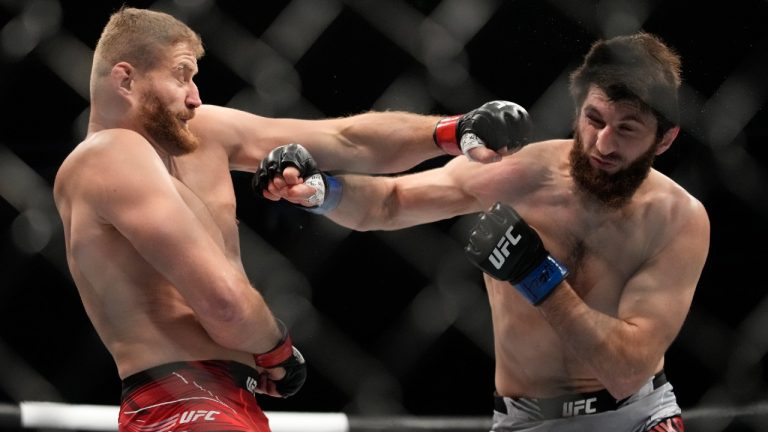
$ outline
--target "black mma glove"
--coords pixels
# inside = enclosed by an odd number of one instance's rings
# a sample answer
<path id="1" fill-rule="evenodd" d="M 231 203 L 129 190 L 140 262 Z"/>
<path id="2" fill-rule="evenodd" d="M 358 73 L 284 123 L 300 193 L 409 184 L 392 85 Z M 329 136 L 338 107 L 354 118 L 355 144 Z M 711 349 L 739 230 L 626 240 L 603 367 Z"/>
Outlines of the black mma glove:
<path id="1" fill-rule="evenodd" d="M 484 104 L 480 107 L 465 114 L 442 118 L 436 125 L 433 135 L 434 142 L 448 154 L 455 155 L 466 154 L 472 147 L 485 146 L 495 151 L 503 149 L 516 150 L 527 143 L 532 126 L 529 114 L 522 106 L 508 101 L 492 101 Z"/>
<path id="2" fill-rule="evenodd" d="M 323 214 L 333 210 L 338 204 L 341 198 L 342 186 L 338 179 L 319 170 L 310 153 L 300 144 L 292 143 L 274 148 L 262 162 L 252 178 L 251 186 L 256 195 L 262 197 L 265 189 L 276 174 L 281 174 L 286 167 L 292 166 L 298 169 L 305 183 L 314 188 L 316 192 L 309 200 L 310 207 L 296 205 L 303 209 L 314 213 Z"/>
<path id="3" fill-rule="evenodd" d="M 488 211 L 481 214 L 477 223 L 471 232 L 465 251 L 469 260 L 493 278 L 511 282 L 532 304 L 537 305 L 547 297 L 568 275 L 568 270 L 548 253 L 537 233 L 510 207 L 497 202 Z"/>
<path id="4" fill-rule="evenodd" d="M 290 336 L 286 327 L 280 320 L 276 320 L 282 334 L 281 338 L 277 345 L 271 350 L 265 353 L 259 354 L 254 354 L 255 364 L 262 368 L 269 369 L 281 367 L 285 369 L 286 374 L 281 380 L 274 381 L 277 392 L 284 398 L 286 398 L 296 394 L 303 385 L 306 379 L 307 373 L 305 360 L 297 348 L 293 346 Z"/>

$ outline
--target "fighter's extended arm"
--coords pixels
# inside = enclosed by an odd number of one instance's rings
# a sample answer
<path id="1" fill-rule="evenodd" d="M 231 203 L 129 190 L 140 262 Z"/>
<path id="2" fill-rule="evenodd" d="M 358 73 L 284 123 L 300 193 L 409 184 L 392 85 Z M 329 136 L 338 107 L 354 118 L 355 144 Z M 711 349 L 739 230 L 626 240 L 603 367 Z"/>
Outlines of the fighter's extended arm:
<path id="1" fill-rule="evenodd" d="M 347 117 L 313 120 L 262 117 L 240 110 L 210 105 L 200 107 L 190 125 L 191 130 L 207 145 L 223 148 L 233 169 L 253 172 L 270 151 L 278 146 L 299 142 L 312 153 L 320 169 L 327 171 L 342 170 L 348 172 L 371 173 L 400 173 L 428 159 L 447 154 L 456 155 L 463 152 L 480 161 L 488 162 L 497 160 L 500 153 L 517 148 L 526 142 L 531 126 L 527 112 L 515 103 L 503 101 L 492 101 L 464 115 L 444 117 L 394 111 L 364 113 Z"/>

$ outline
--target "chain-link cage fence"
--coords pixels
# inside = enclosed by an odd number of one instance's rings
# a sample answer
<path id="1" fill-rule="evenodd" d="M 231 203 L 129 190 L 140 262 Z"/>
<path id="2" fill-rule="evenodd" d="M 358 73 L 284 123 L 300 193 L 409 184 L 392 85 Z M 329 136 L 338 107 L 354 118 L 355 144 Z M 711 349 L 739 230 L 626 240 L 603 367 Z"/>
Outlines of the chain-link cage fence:
<path id="1" fill-rule="evenodd" d="M 242 2 L 219 0 L 128 1 L 128 5 L 172 12 L 201 34 L 207 50 L 196 79 L 204 102 L 239 108 L 265 116 L 311 118 L 348 115 L 372 109 L 447 114 L 462 113 L 492 99 L 509 99 L 529 108 L 541 138 L 568 136 L 573 111 L 567 90 L 567 77 L 595 39 L 644 29 L 659 35 L 683 57 L 682 132 L 670 151 L 657 160 L 656 168 L 676 180 L 706 205 L 712 222 L 712 243 L 708 261 L 683 330 L 667 354 L 666 370 L 683 409 L 692 412 L 693 431 L 765 431 L 768 417 L 760 407 L 768 395 L 765 369 L 768 346 L 768 298 L 760 270 L 768 260 L 768 200 L 765 195 L 768 127 L 768 3 L 764 0 L 721 2 L 641 0 L 570 1 L 566 0 L 309 0 Z M 266 411 L 342 412 L 370 416 L 491 416 L 494 365 L 489 308 L 480 275 L 463 257 L 456 235 L 467 227 L 462 217 L 392 232 L 354 232 L 289 206 L 252 198 L 248 174 L 234 172 L 245 269 L 277 315 L 283 317 L 310 364 L 310 378 L 301 392 L 287 401 L 262 399 Z M 0 138 L 0 402 L 46 401 L 82 404 L 119 404 L 119 383 L 114 364 L 88 321 L 66 267 L 61 225 L 52 203 L 51 186 L 58 165 L 84 134 L 88 113 L 88 84 L 92 51 L 103 25 L 121 1 L 0 0 L 0 93 L 4 105 Z M 414 169 L 445 163 L 440 157 Z"/>

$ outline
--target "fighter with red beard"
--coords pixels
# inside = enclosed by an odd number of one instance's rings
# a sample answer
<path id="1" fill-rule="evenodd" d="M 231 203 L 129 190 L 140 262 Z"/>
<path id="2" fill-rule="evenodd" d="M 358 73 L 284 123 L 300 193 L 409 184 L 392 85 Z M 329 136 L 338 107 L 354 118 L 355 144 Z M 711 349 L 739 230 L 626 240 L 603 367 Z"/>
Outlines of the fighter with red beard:
<path id="1" fill-rule="evenodd" d="M 268 421 L 255 398 L 257 393 L 278 397 L 292 397 L 305 383 L 307 368 L 303 355 L 293 345 L 288 326 L 275 318 L 257 287 L 250 285 L 241 257 L 232 170 L 255 172 L 264 157 L 278 145 L 301 141 L 316 154 L 323 168 L 351 167 L 360 172 L 401 172 L 426 159 L 446 154 L 467 154 L 478 160 L 494 160 L 518 130 L 524 131 L 528 114 L 514 103 L 495 104 L 473 110 L 475 116 L 502 124 L 503 138 L 494 148 L 495 137 L 473 130 L 490 146 L 435 145 L 431 136 L 440 117 L 393 111 L 364 113 L 341 118 L 306 120 L 265 117 L 232 108 L 203 104 L 194 79 L 204 50 L 199 35 L 177 18 L 159 11 L 123 7 L 111 16 L 100 37 L 94 53 L 90 85 L 91 103 L 87 134 L 62 163 L 54 183 L 54 199 L 63 223 L 68 264 L 88 317 L 113 358 L 123 387 L 119 417 L 119 431 L 226 430 L 269 431 Z"/>

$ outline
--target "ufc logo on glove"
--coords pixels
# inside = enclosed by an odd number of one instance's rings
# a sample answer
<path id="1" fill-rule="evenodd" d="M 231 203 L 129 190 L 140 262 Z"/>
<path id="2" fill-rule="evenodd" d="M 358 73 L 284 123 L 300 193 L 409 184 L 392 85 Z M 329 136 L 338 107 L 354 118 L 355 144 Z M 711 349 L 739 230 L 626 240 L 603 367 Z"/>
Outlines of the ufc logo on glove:
<path id="1" fill-rule="evenodd" d="M 514 226 L 510 226 L 505 233 L 504 237 L 500 239 L 489 257 L 490 261 L 496 269 L 500 269 L 503 265 L 506 259 L 510 254 L 508 247 L 517 245 L 521 238 L 521 235 L 514 236 L 510 233 L 514 230 Z"/>

